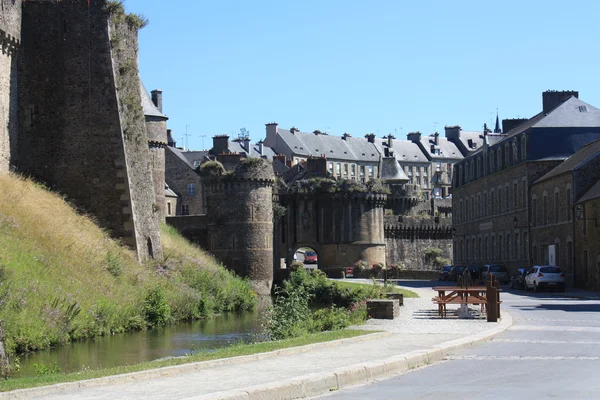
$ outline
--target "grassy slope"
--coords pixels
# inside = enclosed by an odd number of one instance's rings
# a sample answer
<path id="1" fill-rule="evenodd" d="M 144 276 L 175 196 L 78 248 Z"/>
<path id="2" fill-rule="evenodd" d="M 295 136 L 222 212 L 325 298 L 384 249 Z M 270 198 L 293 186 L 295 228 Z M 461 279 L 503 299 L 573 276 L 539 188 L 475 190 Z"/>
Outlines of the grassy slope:
<path id="1" fill-rule="evenodd" d="M 218 265 L 214 259 L 188 243 L 171 229 L 163 227 L 163 243 L 166 261 L 140 266 L 133 252 L 111 239 L 88 218 L 79 214 L 62 198 L 27 180 L 11 175 L 0 177 L 0 276 L 4 280 L 0 286 L 0 318 L 3 322 L 7 347 L 10 353 L 43 348 L 78 339 L 146 327 L 142 305 L 147 292 L 151 288 L 161 287 L 174 319 L 195 318 L 224 310 L 248 308 L 254 305 L 255 297 L 247 283 L 235 277 Z"/>
<path id="2" fill-rule="evenodd" d="M 404 296 L 404 298 L 417 298 L 420 296 L 413 291 L 397 287 L 392 283 L 387 286 L 380 284 L 376 285 L 375 288 L 382 291 L 384 293 L 402 293 Z M 336 284 L 343 288 L 357 288 L 364 287 L 364 285 L 369 285 L 365 283 L 351 282 L 335 280 Z"/>

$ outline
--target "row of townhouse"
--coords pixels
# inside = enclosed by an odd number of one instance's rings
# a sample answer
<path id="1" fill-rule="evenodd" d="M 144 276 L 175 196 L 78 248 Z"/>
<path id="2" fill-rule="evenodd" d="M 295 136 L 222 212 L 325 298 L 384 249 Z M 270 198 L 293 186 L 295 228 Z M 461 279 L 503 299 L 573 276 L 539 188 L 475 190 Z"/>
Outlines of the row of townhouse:
<path id="1" fill-rule="evenodd" d="M 352 136 L 346 133 L 341 136 L 329 135 L 317 130 L 313 132 L 303 132 L 296 128 L 287 129 L 279 128 L 278 124 L 274 122 L 266 125 L 266 137 L 263 144 L 273 149 L 274 153 L 285 155 L 292 166 L 304 162 L 310 157 L 326 157 L 328 162 L 328 172 L 338 179 L 347 179 L 363 182 L 382 177 L 382 164 L 385 159 L 394 158 L 406 176 L 406 181 L 412 185 L 417 185 L 422 192 L 424 199 L 428 200 L 433 197 L 450 197 L 452 188 L 452 176 L 454 164 L 459 161 L 483 143 L 484 133 L 462 131 L 459 126 L 446 127 L 446 138 L 437 133 L 427 136 L 417 132 L 407 134 L 407 140 L 396 139 L 392 134 L 379 139 L 373 134 L 367 134 L 364 138 Z"/>
<path id="2" fill-rule="evenodd" d="M 517 268 L 535 265 L 558 265 L 563 267 L 570 282 L 578 286 L 600 290 L 600 254 L 597 244 L 597 224 L 589 221 L 597 221 L 600 190 L 594 188 L 600 186 L 600 110 L 578 99 L 578 91 L 547 91 L 542 94 L 543 111 L 529 119 L 504 120 L 504 134 L 486 135 L 482 146 L 456 165 L 453 177 L 454 258 L 455 264 L 476 265 L 491 263 L 505 264 L 513 273 Z M 596 238 L 595 247 L 591 241 Z"/>

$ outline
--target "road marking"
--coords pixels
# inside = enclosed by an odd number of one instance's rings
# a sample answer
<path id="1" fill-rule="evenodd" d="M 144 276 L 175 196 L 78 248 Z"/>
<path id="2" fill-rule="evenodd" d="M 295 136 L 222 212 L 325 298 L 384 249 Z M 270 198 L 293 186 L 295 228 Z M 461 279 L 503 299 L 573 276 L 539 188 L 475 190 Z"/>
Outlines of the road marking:
<path id="1" fill-rule="evenodd" d="M 514 325 L 508 329 L 511 331 L 517 330 L 518 331 L 551 331 L 574 332 L 589 332 L 600 333 L 600 327 L 588 327 L 566 326 L 557 326 L 535 325 L 526 325 L 522 326 L 518 325 Z"/>
<path id="2" fill-rule="evenodd" d="M 531 321 L 552 322 L 560 322 L 581 323 L 600 323 L 600 321 L 598 320 L 586 320 L 564 319 L 546 319 L 526 318 L 514 318 L 515 321 Z"/>
<path id="3" fill-rule="evenodd" d="M 492 342 L 513 343 L 517 343 L 540 344 L 600 344 L 600 341 L 575 341 L 541 340 L 528 340 L 506 339 L 493 339 Z"/>
<path id="4" fill-rule="evenodd" d="M 444 358 L 447 360 L 505 360 L 509 361 L 536 360 L 583 360 L 600 361 L 600 357 L 576 356 L 504 356 L 467 355 L 463 356 L 448 356 Z"/>

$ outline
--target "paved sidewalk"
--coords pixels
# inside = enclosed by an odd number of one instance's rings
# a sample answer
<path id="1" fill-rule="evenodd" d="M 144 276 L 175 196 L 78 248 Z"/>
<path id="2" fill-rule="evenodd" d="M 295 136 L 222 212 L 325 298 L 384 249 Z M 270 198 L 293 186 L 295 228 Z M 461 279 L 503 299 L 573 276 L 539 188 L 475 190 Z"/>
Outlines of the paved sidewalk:
<path id="1" fill-rule="evenodd" d="M 283 355 L 277 352 L 260 357 L 243 357 L 236 363 L 216 362 L 198 363 L 174 368 L 172 376 L 149 376 L 143 373 L 135 374 L 97 381 L 86 381 L 81 388 L 76 384 L 64 384 L 46 388 L 6 393 L 1 398 L 90 399 L 262 399 L 298 398 L 314 396 L 333 390 L 396 375 L 413 368 L 440 360 L 448 351 L 484 340 L 508 327 L 512 321 L 507 314 L 500 324 L 488 323 L 483 319 L 462 320 L 455 318 L 440 320 L 431 299 L 433 293 L 432 289 L 410 288 L 422 297 L 417 299 L 406 298 L 401 309 L 401 318 L 392 321 L 372 320 L 358 329 L 386 330 L 387 334 L 375 334 L 375 338 L 364 337 L 309 346 L 309 348 L 290 351 Z"/>

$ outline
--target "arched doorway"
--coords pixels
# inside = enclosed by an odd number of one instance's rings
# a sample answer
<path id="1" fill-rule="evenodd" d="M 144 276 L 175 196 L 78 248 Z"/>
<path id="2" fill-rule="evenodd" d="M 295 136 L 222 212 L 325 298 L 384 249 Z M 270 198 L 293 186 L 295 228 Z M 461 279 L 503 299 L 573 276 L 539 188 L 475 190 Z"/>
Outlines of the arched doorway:
<path id="1" fill-rule="evenodd" d="M 319 256 L 317 250 L 312 247 L 308 246 L 302 246 L 297 249 L 293 254 L 293 262 L 298 264 L 298 265 L 302 264 L 305 269 L 319 269 Z"/>

